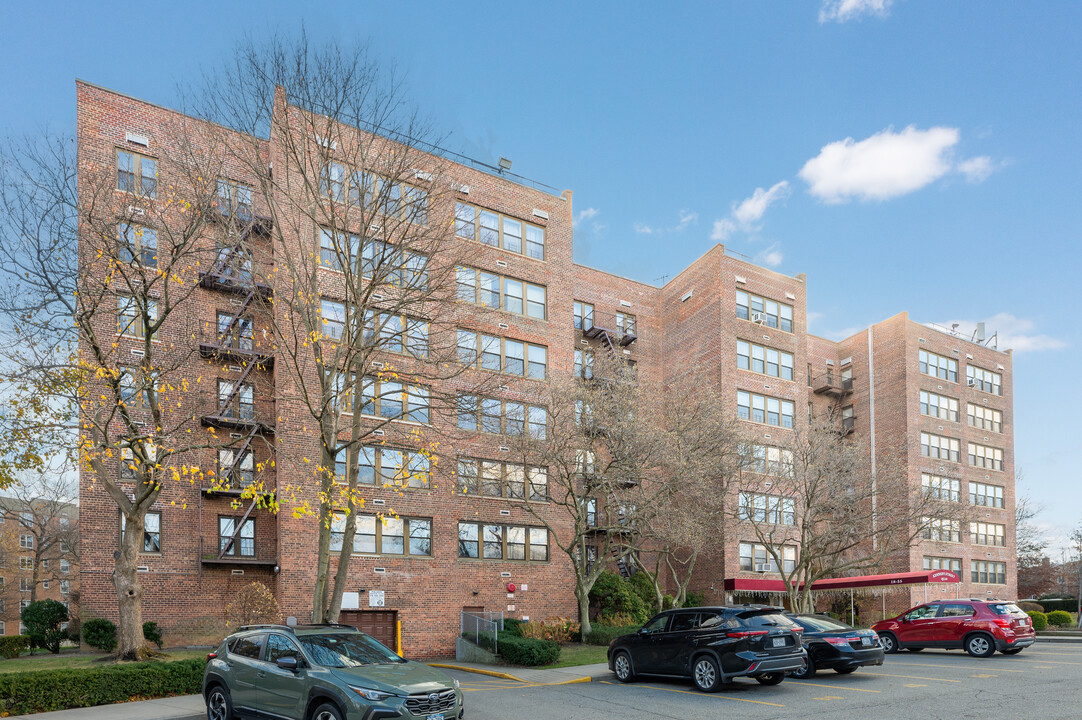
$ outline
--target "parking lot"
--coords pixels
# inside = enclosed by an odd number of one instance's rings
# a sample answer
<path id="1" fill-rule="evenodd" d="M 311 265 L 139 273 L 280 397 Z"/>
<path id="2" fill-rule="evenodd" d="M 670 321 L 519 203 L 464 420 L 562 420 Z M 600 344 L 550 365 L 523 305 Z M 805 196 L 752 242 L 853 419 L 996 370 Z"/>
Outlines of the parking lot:
<path id="1" fill-rule="evenodd" d="M 784 718 L 828 712 L 832 720 L 854 718 L 1059 718 L 1075 720 L 1082 716 L 1082 645 L 1041 643 L 1013 657 L 998 654 L 981 661 L 958 651 L 926 650 L 920 653 L 904 652 L 889 656 L 882 667 L 863 668 L 847 677 L 825 670 L 808 682 L 788 678 L 778 687 L 765 687 L 752 680 L 739 680 L 716 694 L 699 693 L 689 682 L 646 680 L 623 686 L 614 679 L 562 686 L 536 686 L 453 671 L 465 690 L 468 719 L 501 720 L 511 717 L 578 719 L 609 718 L 715 718 L 721 715 L 754 718 Z"/>

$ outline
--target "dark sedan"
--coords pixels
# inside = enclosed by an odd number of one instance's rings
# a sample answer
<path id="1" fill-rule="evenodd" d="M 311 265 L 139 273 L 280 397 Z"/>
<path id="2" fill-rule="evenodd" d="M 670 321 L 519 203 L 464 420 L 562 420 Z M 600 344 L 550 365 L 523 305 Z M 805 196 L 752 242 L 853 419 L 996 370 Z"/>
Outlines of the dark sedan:
<path id="1" fill-rule="evenodd" d="M 790 674 L 793 678 L 804 679 L 813 677 L 818 670 L 832 669 L 841 674 L 853 673 L 858 667 L 870 665 L 883 665 L 884 653 L 876 631 L 858 629 L 825 615 L 813 614 L 792 614 L 787 616 L 803 628 L 803 642 L 808 654 L 806 665 Z"/>
<path id="2" fill-rule="evenodd" d="M 635 634 L 622 636 L 613 640 L 608 651 L 609 666 L 621 682 L 632 682 L 637 675 L 690 677 L 701 691 L 713 692 L 736 677 L 752 677 L 765 686 L 779 684 L 787 673 L 803 667 L 805 655 L 797 629 L 784 617 L 782 608 L 753 605 L 668 610 L 653 618 Z"/>

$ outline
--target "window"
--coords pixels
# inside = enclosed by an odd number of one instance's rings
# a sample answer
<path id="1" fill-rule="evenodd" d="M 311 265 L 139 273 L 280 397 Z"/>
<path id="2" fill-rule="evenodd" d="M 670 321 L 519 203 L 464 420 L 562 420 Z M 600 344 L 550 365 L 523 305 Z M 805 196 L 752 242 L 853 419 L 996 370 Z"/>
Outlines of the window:
<path id="1" fill-rule="evenodd" d="M 973 443 L 968 443 L 968 458 L 970 466 L 1001 471 L 1003 470 L 1003 452 L 1001 449 L 989 447 Z"/>
<path id="2" fill-rule="evenodd" d="M 321 174 L 320 190 L 322 195 L 328 196 L 333 200 L 337 202 L 344 202 L 345 196 L 345 167 L 340 163 L 332 162 L 325 165 Z"/>
<path id="3" fill-rule="evenodd" d="M 743 542 L 739 544 L 740 560 L 740 569 L 749 571 L 762 572 L 778 572 L 778 568 L 773 558 L 768 551 L 767 546 L 757 543 L 749 543 Z M 796 548 L 789 546 L 775 547 L 775 549 L 782 559 L 784 572 L 791 572 L 795 569 L 796 557 Z"/>
<path id="4" fill-rule="evenodd" d="M 401 250 L 394 245 L 378 240 L 366 239 L 361 250 L 361 273 L 363 277 L 375 279 L 376 283 L 422 290 L 427 288 L 428 274 L 428 256 Z"/>
<path id="5" fill-rule="evenodd" d="M 458 427 L 465 430 L 478 431 L 497 434 L 520 435 L 528 431 L 534 438 L 545 439 L 547 432 L 547 413 L 544 407 L 536 406 L 528 406 L 521 403 L 471 395 L 463 395 L 458 397 L 457 406 Z"/>
<path id="6" fill-rule="evenodd" d="M 1005 546 L 1005 525 L 992 523 L 980 522 L 970 522 L 970 535 L 971 543 L 976 545 L 995 546 Z"/>
<path id="7" fill-rule="evenodd" d="M 959 403 L 957 399 L 942 396 L 932 392 L 920 391 L 920 414 L 953 422 L 959 422 Z"/>
<path id="8" fill-rule="evenodd" d="M 976 583 L 1006 585 L 1006 563 L 1002 562 L 980 561 L 971 561 L 971 582 Z"/>
<path id="9" fill-rule="evenodd" d="M 354 234 L 339 232 L 323 227 L 320 233 L 320 265 L 339 272 L 343 271 L 343 260 L 348 261 L 350 268 L 353 268 L 362 243 L 361 236 Z"/>
<path id="10" fill-rule="evenodd" d="M 921 373 L 927 375 L 951 382 L 957 382 L 957 361 L 940 355 L 923 350 L 919 350 L 919 368 Z"/>
<path id="11" fill-rule="evenodd" d="M 458 461 L 458 490 L 464 494 L 515 499 L 547 500 L 547 471 L 543 468 L 528 467 L 520 464 L 461 457 Z"/>
<path id="12" fill-rule="evenodd" d="M 471 558 L 498 559 L 543 562 L 549 560 L 548 543 L 548 532 L 546 528 L 464 522 L 458 524 L 459 532 L 459 558 Z"/>
<path id="13" fill-rule="evenodd" d="M 33 535 L 21 534 L 19 537 L 19 547 L 25 549 L 34 549 L 34 539 Z"/>
<path id="14" fill-rule="evenodd" d="M 923 570 L 949 570 L 961 574 L 962 562 L 960 558 L 925 556 L 923 559 Z"/>
<path id="15" fill-rule="evenodd" d="M 119 295 L 117 299 L 118 303 L 118 314 L 117 331 L 120 335 L 142 339 L 146 337 L 152 326 L 157 322 L 158 312 L 157 300 L 147 299 L 145 314 L 134 297 Z"/>
<path id="16" fill-rule="evenodd" d="M 737 317 L 787 332 L 793 332 L 793 310 L 791 306 L 738 290 L 736 293 Z"/>
<path id="17" fill-rule="evenodd" d="M 421 450 L 392 448 L 394 447 L 380 446 L 362 446 L 356 453 L 357 483 L 362 484 L 397 488 L 430 488 L 431 472 L 431 457 L 427 451 Z"/>
<path id="18" fill-rule="evenodd" d="M 224 417 L 248 420 L 254 419 L 254 387 L 249 384 L 240 384 L 235 395 L 233 391 L 237 384 L 232 381 L 218 379 L 218 411 Z"/>
<path id="19" fill-rule="evenodd" d="M 994 372 L 972 365 L 968 365 L 966 369 L 967 385 L 982 391 L 996 395 L 1002 395 L 1002 376 L 998 373 Z"/>
<path id="20" fill-rule="evenodd" d="M 795 500 L 791 498 L 745 492 L 740 492 L 739 497 L 741 517 L 746 520 L 774 524 L 795 525 Z"/>
<path id="21" fill-rule="evenodd" d="M 61 559 L 59 565 L 60 572 L 67 574 L 70 570 L 70 562 L 66 559 Z"/>
<path id="22" fill-rule="evenodd" d="M 959 462 L 960 458 L 960 440 L 928 433 L 921 433 L 921 452 L 924 457 L 936 458 L 953 462 Z"/>
<path id="23" fill-rule="evenodd" d="M 158 268 L 157 232 L 153 229 L 136 225 L 122 224 L 118 227 L 119 249 L 119 258 L 121 262 L 132 264 L 136 263 L 149 268 Z"/>
<path id="24" fill-rule="evenodd" d="M 161 512 L 150 511 L 146 513 L 144 519 L 143 542 L 140 552 L 147 553 L 157 553 L 161 552 Z M 124 533 L 124 521 L 122 516 L 120 522 L 120 531 L 121 543 L 123 543 Z"/>
<path id="25" fill-rule="evenodd" d="M 956 520 L 948 520 L 936 518 L 924 518 L 923 523 L 925 526 L 922 532 L 922 538 L 940 542 L 948 542 L 961 543 L 960 521 Z"/>
<path id="26" fill-rule="evenodd" d="M 243 636 L 234 640 L 232 646 L 227 649 L 230 654 L 258 660 L 261 653 L 266 634 L 261 633 L 253 635 Z"/>
<path id="27" fill-rule="evenodd" d="M 426 320 L 384 313 L 377 313 L 369 310 L 364 313 L 364 341 L 375 344 L 383 351 L 408 354 L 420 358 L 428 357 L 429 324 Z"/>
<path id="28" fill-rule="evenodd" d="M 743 340 L 737 340 L 737 360 L 738 368 L 789 380 L 794 380 L 794 356 L 790 353 L 760 346 Z"/>
<path id="29" fill-rule="evenodd" d="M 969 492 L 970 504 L 980 506 L 999 508 L 1004 508 L 1004 488 L 1000 486 L 975 482 L 969 482 Z"/>
<path id="30" fill-rule="evenodd" d="M 152 373 L 147 381 L 139 368 L 128 367 L 121 368 L 122 372 L 119 378 L 121 401 L 127 407 L 132 410 L 149 410 L 151 406 L 149 399 L 150 394 L 156 391 L 156 376 Z"/>
<path id="31" fill-rule="evenodd" d="M 276 664 L 281 658 L 294 658 L 299 661 L 302 656 L 296 644 L 282 635 L 276 633 L 272 633 L 268 635 L 265 657 L 266 662 Z"/>
<path id="32" fill-rule="evenodd" d="M 742 391 L 738 391 L 738 418 L 755 422 L 788 428 L 793 428 L 795 407 L 793 402 Z"/>
<path id="33" fill-rule="evenodd" d="M 236 317 L 235 322 L 233 313 L 220 311 L 216 314 L 218 337 L 224 347 L 247 351 L 252 351 L 254 347 L 253 324 L 251 319 L 243 316 Z"/>
<path id="34" fill-rule="evenodd" d="M 217 209 L 219 213 L 245 221 L 252 220 L 252 186 L 225 179 L 219 178 L 217 182 Z"/>
<path id="35" fill-rule="evenodd" d="M 218 477 L 233 487 L 243 487 L 254 483 L 254 453 L 250 450 L 245 450 L 237 462 L 235 450 L 230 449 L 218 449 Z"/>
<path id="36" fill-rule="evenodd" d="M 358 514 L 356 518 L 356 529 L 353 546 L 353 553 L 417 556 L 432 557 L 431 537 L 432 533 L 432 518 L 413 518 Z M 345 514 L 337 514 L 332 521 L 331 550 L 338 551 L 342 548 L 346 518 Z"/>
<path id="37" fill-rule="evenodd" d="M 532 258 L 543 260 L 545 247 L 544 228 L 528 223 L 488 210 L 472 206 L 465 203 L 456 202 L 455 213 L 455 232 L 457 236 L 472 240 L 476 239 L 482 243 L 494 247 L 500 247 L 511 252 L 522 254 Z M 526 241 L 523 245 L 524 230 Z"/>
<path id="38" fill-rule="evenodd" d="M 49 590 L 51 585 L 51 581 L 49 579 L 46 579 L 42 580 L 42 586 L 43 590 Z M 43 565 L 44 567 L 44 563 L 43 561 Z"/>
<path id="39" fill-rule="evenodd" d="M 20 592 L 32 592 L 34 584 L 32 578 L 20 578 Z"/>
<path id="40" fill-rule="evenodd" d="M 484 369 L 537 379 L 544 379 L 547 374 L 547 347 L 463 329 L 458 329 L 457 334 L 458 359 L 464 364 L 475 366 L 480 358 L 480 367 Z"/>
<path id="41" fill-rule="evenodd" d="M 960 482 L 958 479 L 946 478 L 925 473 L 922 473 L 922 487 L 926 494 L 937 499 L 955 502 L 959 501 L 960 497 Z"/>
<path id="42" fill-rule="evenodd" d="M 428 387 L 413 385 L 406 385 L 397 381 L 381 380 L 366 375 L 361 381 L 360 413 L 391 419 L 401 419 L 428 425 L 430 419 L 429 392 Z"/>
<path id="43" fill-rule="evenodd" d="M 156 197 L 157 181 L 157 163 L 155 159 L 124 150 L 117 150 L 117 189 L 126 192 L 130 192 L 152 198 Z"/>
<path id="44" fill-rule="evenodd" d="M 791 450 L 771 446 L 755 445 L 742 447 L 742 453 L 751 471 L 764 474 L 778 475 L 787 474 L 792 471 L 793 461 L 793 455 Z"/>
<path id="45" fill-rule="evenodd" d="M 461 266 L 456 268 L 456 290 L 458 301 L 505 310 L 512 313 L 544 320 L 547 316 L 547 291 L 545 287 L 471 268 Z"/>
<path id="46" fill-rule="evenodd" d="M 255 557 L 255 519 L 248 519 L 239 528 L 239 534 L 237 531 L 240 518 L 228 517 L 219 517 L 219 551 L 229 556 L 246 557 Z M 236 532 L 238 537 L 230 542 Z"/>
<path id="47" fill-rule="evenodd" d="M 584 331 L 593 328 L 594 306 L 580 301 L 574 301 L 574 327 Z"/>
<path id="48" fill-rule="evenodd" d="M 344 335 L 346 319 L 346 312 L 344 303 L 323 299 L 321 302 L 320 314 L 324 328 L 324 334 L 328 337 L 334 339 L 341 339 Z"/>
<path id="49" fill-rule="evenodd" d="M 637 325 L 635 316 L 618 311 L 615 315 L 616 328 L 619 335 L 624 336 L 636 336 Z"/>
<path id="50" fill-rule="evenodd" d="M 1002 432 L 1002 413 L 998 410 L 996 410 L 979 405 L 967 403 L 967 417 L 969 426 L 998 433 Z"/>
<path id="51" fill-rule="evenodd" d="M 594 353 L 589 350 L 582 350 L 576 349 L 574 352 L 574 372 L 575 376 L 585 379 L 591 379 L 593 376 L 594 360 Z"/>
<path id="52" fill-rule="evenodd" d="M 130 446 L 124 446 L 120 448 L 120 480 L 136 480 L 138 467 L 142 463 L 136 459 Z M 156 457 L 156 448 L 152 442 L 148 441 L 143 441 L 143 451 L 148 460 L 154 461 Z"/>

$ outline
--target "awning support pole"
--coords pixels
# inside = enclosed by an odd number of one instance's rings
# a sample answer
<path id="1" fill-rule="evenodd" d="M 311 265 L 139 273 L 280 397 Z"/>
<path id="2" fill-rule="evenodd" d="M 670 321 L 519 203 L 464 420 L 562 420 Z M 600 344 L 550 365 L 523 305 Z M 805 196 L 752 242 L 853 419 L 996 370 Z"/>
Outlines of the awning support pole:
<path id="1" fill-rule="evenodd" d="M 850 588 L 850 595 L 851 625 L 855 626 L 855 620 L 854 597 L 854 592 L 853 588 Z"/>

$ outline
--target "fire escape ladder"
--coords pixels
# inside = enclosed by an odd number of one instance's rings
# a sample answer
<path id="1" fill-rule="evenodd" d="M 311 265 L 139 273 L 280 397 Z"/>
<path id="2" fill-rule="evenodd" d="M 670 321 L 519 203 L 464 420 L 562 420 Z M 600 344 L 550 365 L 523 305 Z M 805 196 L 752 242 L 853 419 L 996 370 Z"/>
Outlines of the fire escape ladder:
<path id="1" fill-rule="evenodd" d="M 240 520 L 235 525 L 233 534 L 222 546 L 218 555 L 219 560 L 223 559 L 233 546 L 241 531 L 245 523 L 250 517 L 258 503 L 259 498 L 255 496 L 252 500 L 248 508 Z"/>
<path id="2" fill-rule="evenodd" d="M 219 332 L 217 346 L 219 350 L 234 347 L 230 341 L 230 336 L 238 324 L 241 318 L 250 306 L 255 296 L 254 290 L 249 291 L 241 305 L 236 311 L 230 320 L 229 324 Z"/>
<path id="3" fill-rule="evenodd" d="M 620 573 L 625 578 L 631 578 L 631 573 L 626 558 L 621 552 L 617 546 L 613 545 L 611 548 L 611 553 L 616 563 Z"/>
<path id="4" fill-rule="evenodd" d="M 234 472 L 239 468 L 244 456 L 249 450 L 253 440 L 259 430 L 259 426 L 255 425 L 246 435 L 238 449 L 234 451 L 232 463 L 226 472 L 225 477 L 232 485 Z"/>
<path id="5" fill-rule="evenodd" d="M 220 404 L 218 410 L 220 416 L 227 417 L 226 413 L 239 393 L 243 384 L 256 366 L 254 362 L 245 363 L 243 371 L 240 377 L 232 383 L 232 389 L 229 395 L 222 402 L 220 399 Z"/>
<path id="6" fill-rule="evenodd" d="M 600 334 L 603 342 L 613 357 L 619 357 L 616 348 L 613 343 L 611 338 L 611 334 L 606 330 L 602 330 Z"/>

